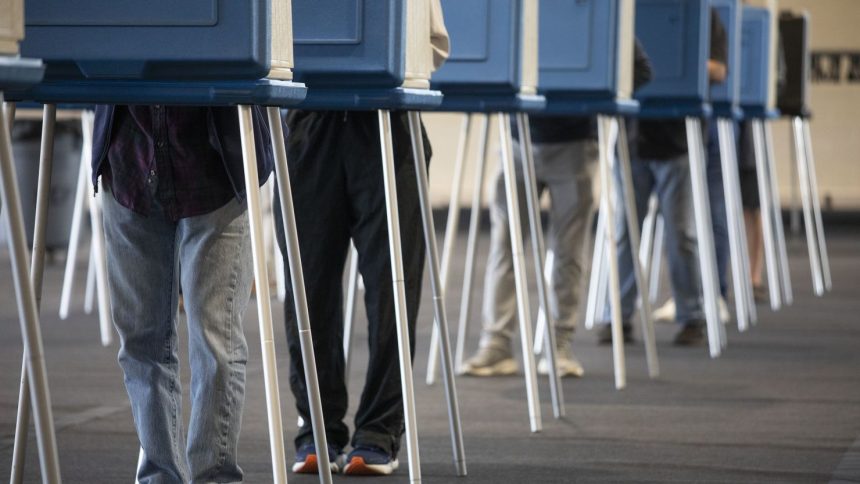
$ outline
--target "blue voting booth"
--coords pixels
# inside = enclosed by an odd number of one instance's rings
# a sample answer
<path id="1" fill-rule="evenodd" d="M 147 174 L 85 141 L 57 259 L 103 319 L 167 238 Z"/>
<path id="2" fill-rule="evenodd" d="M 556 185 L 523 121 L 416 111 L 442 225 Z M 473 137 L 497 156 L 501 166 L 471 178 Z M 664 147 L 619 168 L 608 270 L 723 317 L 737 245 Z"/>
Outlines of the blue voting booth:
<path id="1" fill-rule="evenodd" d="M 710 13 L 708 0 L 636 0 L 636 36 L 641 42 L 652 63 L 654 74 L 652 81 L 637 92 L 636 97 L 641 103 L 641 117 L 669 117 L 702 116 L 709 114 L 708 97 L 709 90 L 707 68 L 710 40 Z"/>
<path id="2" fill-rule="evenodd" d="M 546 113 L 565 114 L 617 113 L 632 114 L 638 110 L 638 103 L 631 99 L 632 94 L 633 46 L 634 40 L 629 24 L 625 24 L 625 16 L 633 17 L 634 13 L 633 2 L 617 0 L 541 0 L 539 18 L 539 92 L 547 98 Z"/>
<path id="3" fill-rule="evenodd" d="M 770 60 L 771 14 L 766 8 L 744 7 L 743 12 L 741 34 L 741 59 L 740 100 L 745 118 L 762 118 L 774 115 L 769 106 L 769 96 L 771 87 L 770 72 Z"/>
<path id="4" fill-rule="evenodd" d="M 727 40 L 727 77 L 724 82 L 712 84 L 710 91 L 710 99 L 714 113 L 718 117 L 738 119 L 742 114 L 739 108 L 740 84 L 741 20 L 741 7 L 738 0 L 710 0 L 711 6 L 717 14 L 726 30 Z"/>
<path id="5" fill-rule="evenodd" d="M 541 109 L 545 104 L 544 97 L 536 95 L 537 73 L 537 18 L 537 2 L 529 0 L 441 0 L 447 28 L 451 39 L 451 54 L 445 65 L 433 75 L 433 86 L 444 92 L 445 96 L 441 109 L 451 111 L 519 111 Z"/>
<path id="6" fill-rule="evenodd" d="M 27 0 L 26 38 L 21 47 L 23 55 L 45 59 L 47 66 L 45 81 L 28 92 L 9 94 L 12 98 L 53 103 L 57 102 L 216 105 L 247 103 L 268 105 L 293 104 L 305 96 L 305 87 L 289 81 L 291 62 L 291 36 L 288 29 L 278 28 L 279 24 L 289 21 L 289 4 L 260 0 L 237 2 L 226 0 L 193 0 L 178 2 L 159 0 L 145 2 L 73 0 Z"/>
<path id="7" fill-rule="evenodd" d="M 293 20 L 295 27 L 296 78 L 312 88 L 301 108 L 324 109 L 424 109 L 438 106 L 442 99 L 440 92 L 428 89 L 432 58 L 428 49 L 429 29 L 428 12 L 409 11 L 429 6 L 424 1 L 384 0 L 369 2 L 357 2 L 353 0 L 293 0 Z M 416 38 L 421 42 L 409 42 Z"/>

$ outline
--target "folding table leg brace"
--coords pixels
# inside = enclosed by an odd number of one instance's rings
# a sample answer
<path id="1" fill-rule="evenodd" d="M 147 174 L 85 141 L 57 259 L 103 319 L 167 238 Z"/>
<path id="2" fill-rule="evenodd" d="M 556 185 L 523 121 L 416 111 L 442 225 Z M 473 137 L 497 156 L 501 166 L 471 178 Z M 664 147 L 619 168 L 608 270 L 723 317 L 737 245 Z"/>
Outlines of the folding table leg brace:
<path id="1" fill-rule="evenodd" d="M 454 243 L 458 232 L 460 209 L 460 196 L 462 189 L 464 172 L 473 115 L 468 114 L 463 116 L 463 123 L 455 161 L 449 205 L 443 244 L 442 258 L 440 267 L 442 293 L 447 294 L 448 282 Z M 435 383 L 439 352 L 439 332 L 438 327 L 434 325 L 431 331 L 430 349 L 428 357 L 426 380 L 427 386 Z"/>
<path id="2" fill-rule="evenodd" d="M 811 140 L 808 135 L 808 121 L 796 116 L 792 121 L 795 157 L 799 179 L 803 209 L 806 236 L 811 268 L 814 291 L 816 295 L 821 296 L 831 287 L 829 263 L 821 218 L 820 207 L 817 195 L 817 187 L 814 183 L 814 172 L 812 156 Z"/>
<path id="3" fill-rule="evenodd" d="M 288 169 L 284 135 L 279 108 L 268 106 L 267 111 L 271 134 L 272 146 L 275 157 L 275 172 L 279 188 L 278 193 L 284 227 L 291 282 L 296 310 L 296 317 L 311 416 L 311 421 L 316 449 L 328 449 L 317 371 L 312 337 L 296 223 Z M 321 483 L 328 484 L 332 482 L 330 463 L 330 457 L 327 450 L 319 450 L 317 454 L 319 478 Z M 250 178 L 246 172 L 246 178 L 256 183 L 257 177 Z M 265 261 L 261 260 L 264 271 L 266 267 Z M 258 298 L 262 296 L 258 290 Z M 268 299 L 268 289 L 265 295 Z M 274 346 L 271 353 L 274 355 Z"/>
<path id="4" fill-rule="evenodd" d="M 475 174 L 467 239 L 466 258 L 464 268 L 464 278 L 461 296 L 455 356 L 457 371 L 461 371 L 464 358 L 465 346 L 468 325 L 471 314 L 472 297 L 474 290 L 474 277 L 481 209 L 483 200 L 484 185 L 489 146 L 490 114 L 481 114 L 481 134 L 477 162 L 475 166 Z"/>
<path id="5" fill-rule="evenodd" d="M 29 382 L 30 398 L 34 408 L 34 417 L 43 483 L 61 483 L 59 463 L 56 441 L 37 305 L 27 264 L 27 244 L 24 228 L 20 199 L 12 156 L 11 138 L 7 112 L 0 116 L 0 202 L 5 209 L 13 276 L 25 355 L 27 378 Z M 4 101 L 0 92 L 0 104 Z"/>
<path id="6" fill-rule="evenodd" d="M 516 117 L 520 144 L 522 172 L 526 198 L 535 272 L 540 305 L 544 315 L 545 325 L 543 334 L 538 333 L 538 337 L 544 336 L 544 343 L 547 349 L 546 354 L 548 365 L 551 395 L 554 417 L 558 419 L 565 415 L 563 391 L 557 365 L 557 351 L 555 327 L 555 323 L 549 303 L 547 283 L 543 273 L 545 262 L 545 247 L 540 210 L 540 199 L 538 191 L 528 115 L 524 113 L 517 113 Z"/>
<path id="7" fill-rule="evenodd" d="M 405 280 L 402 256 L 397 189 L 395 176 L 393 144 L 390 114 L 389 110 L 378 110 L 378 116 L 382 158 L 390 257 L 391 261 L 394 304 L 397 332 L 402 395 L 404 407 L 405 433 L 410 479 L 411 483 L 421 483 L 421 476 L 413 379 L 405 288 Z"/>
<path id="8" fill-rule="evenodd" d="M 698 118 L 686 117 L 686 125 L 689 155 L 690 175 L 692 186 L 692 194 L 695 217 L 705 316 L 707 325 L 710 354 L 713 358 L 720 356 L 724 345 L 725 331 L 719 319 L 718 310 L 719 287 L 717 280 L 716 263 L 712 224 L 705 173 L 705 153 L 702 138 L 701 122 Z"/>
<path id="9" fill-rule="evenodd" d="M 533 338 L 529 305 L 527 276 L 523 245 L 519 199 L 517 188 L 516 173 L 514 165 L 513 140 L 510 125 L 510 115 L 498 113 L 501 152 L 511 244 L 511 249 L 514 269 L 521 342 L 531 431 L 538 432 L 542 429 L 541 412 L 539 400 L 535 359 L 532 351 L 533 343 Z"/>
<path id="10" fill-rule="evenodd" d="M 351 350 L 354 326 L 354 322 L 357 305 L 359 280 L 358 259 L 358 254 L 354 245 L 351 242 L 348 254 L 349 266 L 347 281 L 348 285 L 344 313 L 343 350 L 345 363 L 344 368 L 344 372 L 345 382 L 349 381 L 352 354 Z"/>
<path id="11" fill-rule="evenodd" d="M 87 188 L 88 182 L 87 178 L 89 158 L 87 154 L 86 140 L 84 140 L 81 156 L 81 162 L 74 197 L 74 206 L 72 214 L 71 229 L 67 254 L 60 303 L 59 314 L 60 320 L 65 320 L 68 316 L 74 281 L 74 276 L 84 214 L 87 201 Z"/>
<path id="12" fill-rule="evenodd" d="M 408 115 L 420 205 L 429 266 L 430 278 L 433 295 L 436 328 L 440 336 L 438 338 L 441 345 L 443 373 L 455 467 L 459 476 L 465 476 L 467 473 L 460 415 L 454 372 L 445 302 L 444 276 L 440 275 L 438 250 L 436 242 L 433 216 L 428 193 L 429 186 L 419 112 L 411 111 Z"/>

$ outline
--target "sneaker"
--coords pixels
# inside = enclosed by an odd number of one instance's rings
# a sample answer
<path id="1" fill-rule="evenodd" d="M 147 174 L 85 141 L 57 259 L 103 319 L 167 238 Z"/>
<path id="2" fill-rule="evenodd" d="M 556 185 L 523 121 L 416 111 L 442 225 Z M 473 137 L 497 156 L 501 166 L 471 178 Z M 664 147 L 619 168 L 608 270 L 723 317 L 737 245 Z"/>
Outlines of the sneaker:
<path id="1" fill-rule="evenodd" d="M 514 375 L 518 370 L 518 366 L 510 351 L 492 347 L 481 347 L 474 356 L 463 363 L 460 373 L 464 375 L 483 377 L 494 376 L 507 376 Z"/>
<path id="2" fill-rule="evenodd" d="M 696 321 L 684 324 L 675 336 L 673 343 L 677 346 L 697 346 L 705 342 L 704 327 L 704 321 Z"/>
<path id="3" fill-rule="evenodd" d="M 585 374 L 581 363 L 574 355 L 571 348 L 571 342 L 569 338 L 559 338 L 556 343 L 557 344 L 556 357 L 556 366 L 560 377 L 581 377 Z M 537 369 L 538 373 L 542 375 L 549 375 L 549 369 L 548 358 L 545 356 L 539 361 Z"/>
<path id="4" fill-rule="evenodd" d="M 674 299 L 670 298 L 660 307 L 652 312 L 652 318 L 655 322 L 666 323 L 670 323 L 675 321 L 676 313 L 676 305 Z"/>
<path id="5" fill-rule="evenodd" d="M 721 296 L 718 303 L 718 309 L 719 319 L 721 323 L 725 325 L 729 323 L 731 319 L 731 316 L 728 307 L 726 299 Z"/>
<path id="6" fill-rule="evenodd" d="M 612 343 L 612 332 L 611 323 L 605 323 L 600 326 L 598 333 L 598 343 L 601 345 L 607 345 Z M 624 343 L 628 344 L 633 342 L 632 327 L 629 323 L 623 323 L 622 326 L 623 337 Z"/>
<path id="7" fill-rule="evenodd" d="M 349 453 L 343 473 L 347 475 L 388 475 L 398 468 L 399 463 L 397 459 L 379 447 L 359 445 Z"/>
<path id="8" fill-rule="evenodd" d="M 316 453 L 315 444 L 311 442 L 302 445 L 297 449 L 296 454 L 295 461 L 292 467 L 293 473 L 306 474 L 316 474 L 318 471 L 318 461 Z M 339 469 L 339 462 L 342 458 L 342 452 L 329 444 L 328 450 L 331 472 L 336 474 Z"/>

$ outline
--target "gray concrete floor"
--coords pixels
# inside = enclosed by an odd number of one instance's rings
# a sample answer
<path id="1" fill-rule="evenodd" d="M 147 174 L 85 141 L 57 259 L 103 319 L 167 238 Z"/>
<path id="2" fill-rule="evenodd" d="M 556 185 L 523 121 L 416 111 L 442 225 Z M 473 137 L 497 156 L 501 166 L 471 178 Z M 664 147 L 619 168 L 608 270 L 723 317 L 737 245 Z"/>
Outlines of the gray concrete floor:
<path id="1" fill-rule="evenodd" d="M 423 383 L 432 310 L 425 287 L 415 368 L 421 456 L 425 483 L 462 482 L 482 483 L 539 482 L 826 482 L 837 477 L 860 482 L 860 315 L 860 243 L 857 233 L 842 233 L 829 236 L 835 290 L 821 300 L 812 295 L 805 245 L 796 239 L 789 244 L 796 301 L 793 306 L 776 313 L 760 306 L 760 324 L 745 335 L 729 326 L 729 347 L 722 358 L 710 360 L 706 348 L 684 349 L 671 347 L 672 326 L 659 326 L 658 335 L 662 374 L 658 380 L 648 380 L 641 343 L 628 348 L 628 389 L 614 390 L 610 349 L 596 346 L 594 334 L 581 330 L 574 346 L 588 373 L 581 380 L 566 380 L 567 418 L 553 420 L 546 379 L 540 380 L 544 431 L 536 435 L 529 432 L 522 377 L 488 379 L 458 378 L 469 472 L 468 478 L 456 479 L 452 463 L 442 385 L 428 387 Z M 62 270 L 61 256 L 46 272 L 42 322 L 63 477 L 66 483 L 132 482 L 137 456 L 137 443 L 116 357 L 117 345 L 103 349 L 99 343 L 97 318 L 82 311 L 84 263 L 79 264 L 77 297 L 68 321 L 57 318 Z M 0 470 L 0 476 L 9 475 L 21 356 L 21 343 L 7 254 L 0 255 Z M 245 316 L 251 354 L 244 425 L 239 452 L 248 483 L 271 482 L 259 340 L 255 309 Z M 286 347 L 283 334 L 281 304 L 274 305 L 276 336 L 286 439 L 290 443 L 295 413 L 287 383 Z M 360 391 L 366 357 L 364 318 L 357 323 L 356 356 L 350 383 L 353 407 Z M 456 322 L 463 259 L 456 259 L 448 301 L 451 320 Z M 32 431 L 25 481 L 39 482 L 37 455 Z M 472 319 L 469 349 L 474 348 L 479 325 L 477 309 Z M 315 477 L 289 475 L 292 483 L 317 483 Z M 407 481 L 405 466 L 386 482 Z"/>

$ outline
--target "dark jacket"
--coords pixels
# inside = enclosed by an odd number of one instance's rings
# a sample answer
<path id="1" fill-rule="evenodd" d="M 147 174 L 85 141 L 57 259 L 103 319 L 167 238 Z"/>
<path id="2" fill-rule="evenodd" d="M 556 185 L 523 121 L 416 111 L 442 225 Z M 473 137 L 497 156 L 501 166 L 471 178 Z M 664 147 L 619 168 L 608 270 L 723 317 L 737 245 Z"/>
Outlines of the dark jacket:
<path id="1" fill-rule="evenodd" d="M 208 120 L 208 129 L 211 145 L 221 156 L 237 198 L 242 201 L 245 197 L 245 191 L 242 149 L 237 109 L 210 109 Z M 95 112 L 92 157 L 92 184 L 97 191 L 97 179 L 101 173 L 102 163 L 106 162 L 112 131 L 115 105 L 96 105 Z M 274 158 L 272 153 L 270 132 L 265 109 L 256 105 L 252 110 L 252 114 L 259 181 L 261 185 L 267 180 L 274 167 Z"/>

